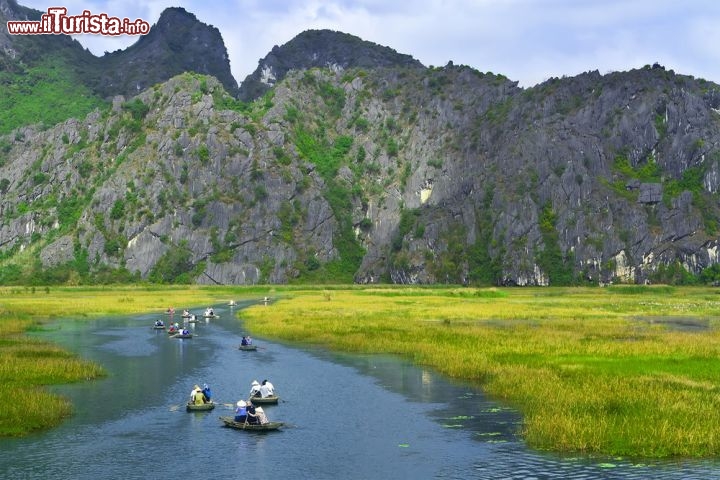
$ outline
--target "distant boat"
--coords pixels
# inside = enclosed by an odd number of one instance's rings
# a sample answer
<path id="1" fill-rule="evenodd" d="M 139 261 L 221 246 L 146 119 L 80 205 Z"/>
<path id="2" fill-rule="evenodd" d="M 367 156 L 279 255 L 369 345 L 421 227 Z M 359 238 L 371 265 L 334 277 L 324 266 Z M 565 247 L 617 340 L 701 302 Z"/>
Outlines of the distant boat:
<path id="1" fill-rule="evenodd" d="M 257 350 L 257 346 L 255 345 L 241 345 L 237 348 L 239 348 L 239 350 L 248 351 L 253 351 Z"/>
<path id="2" fill-rule="evenodd" d="M 182 333 L 177 333 L 171 336 L 174 338 L 178 338 L 185 339 L 193 338 L 193 334 L 191 333 L 184 334 Z"/>
<path id="3" fill-rule="evenodd" d="M 231 307 L 237 306 L 237 304 L 235 300 L 230 300 L 228 305 Z"/>
<path id="4" fill-rule="evenodd" d="M 162 325 L 153 325 L 153 327 L 152 328 L 156 330 L 164 330 L 166 328 L 164 324 Z"/>

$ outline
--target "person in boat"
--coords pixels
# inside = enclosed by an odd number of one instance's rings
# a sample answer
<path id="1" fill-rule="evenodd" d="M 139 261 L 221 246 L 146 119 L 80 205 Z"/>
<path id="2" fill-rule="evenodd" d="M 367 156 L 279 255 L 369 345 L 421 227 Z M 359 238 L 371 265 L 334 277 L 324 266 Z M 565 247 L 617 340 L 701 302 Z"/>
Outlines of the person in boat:
<path id="1" fill-rule="evenodd" d="M 249 345 L 248 343 L 247 336 L 243 336 L 241 341 L 241 345 L 243 346 L 247 346 Z"/>
<path id="2" fill-rule="evenodd" d="M 206 384 L 204 384 L 202 391 L 206 404 L 207 403 L 211 402 L 211 396 L 212 398 L 210 387 Z"/>
<path id="3" fill-rule="evenodd" d="M 244 400 L 240 400 L 236 403 L 237 407 L 235 412 L 234 421 L 237 422 L 245 423 L 247 419 L 247 405 Z"/>
<path id="4" fill-rule="evenodd" d="M 255 413 L 259 422 L 260 425 L 269 423 L 269 421 L 262 407 L 259 406 L 255 408 Z"/>
<path id="5" fill-rule="evenodd" d="M 261 390 L 259 382 L 257 380 L 253 380 L 251 384 L 250 397 L 261 397 Z"/>
<path id="6" fill-rule="evenodd" d="M 187 328 L 183 328 L 181 334 L 184 335 L 189 335 L 190 333 L 188 329 Z"/>
<path id="7" fill-rule="evenodd" d="M 165 312 L 168 314 L 172 314 L 170 315 L 174 314 L 174 310 L 175 311 L 173 307 L 168 307 L 167 311 Z"/>
<path id="8" fill-rule="evenodd" d="M 274 395 L 274 388 L 273 384 L 266 379 L 264 379 L 261 384 L 260 389 L 261 396 L 262 398 L 266 398 Z"/>
<path id="9" fill-rule="evenodd" d="M 177 324 L 171 324 L 169 331 L 170 333 L 177 332 L 179 328 Z"/>
<path id="10" fill-rule="evenodd" d="M 154 325 L 159 327 L 164 326 L 164 322 L 163 321 L 158 319 L 158 321 L 157 319 Z"/>
<path id="11" fill-rule="evenodd" d="M 191 398 L 190 400 L 192 404 L 197 405 L 202 405 L 206 403 L 204 397 L 203 392 L 198 385 L 194 385 L 193 389 L 191 392 Z"/>
<path id="12" fill-rule="evenodd" d="M 190 314 L 188 310 L 186 309 L 183 310 L 183 315 L 184 317 L 188 317 Z"/>
<path id="13" fill-rule="evenodd" d="M 257 416 L 256 412 L 256 408 L 252 403 L 248 403 L 246 407 L 247 421 L 248 424 L 256 425 L 260 424 L 260 422 Z"/>
<path id="14" fill-rule="evenodd" d="M 247 341 L 246 345 L 248 346 L 252 345 L 252 340 L 250 336 L 248 335 L 244 338 L 246 338 L 246 343 Z"/>

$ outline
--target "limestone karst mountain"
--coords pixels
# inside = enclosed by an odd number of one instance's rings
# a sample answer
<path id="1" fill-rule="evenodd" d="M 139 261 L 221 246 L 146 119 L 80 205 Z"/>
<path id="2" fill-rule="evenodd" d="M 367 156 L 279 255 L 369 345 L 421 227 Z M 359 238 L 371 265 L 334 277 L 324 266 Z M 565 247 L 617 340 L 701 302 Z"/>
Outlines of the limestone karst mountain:
<path id="1" fill-rule="evenodd" d="M 461 66 L 427 68 L 405 55 L 334 32 L 307 32 L 296 37 L 297 58 L 317 58 L 320 63 L 292 63 L 283 45 L 259 63 L 261 96 L 246 102 L 218 67 L 212 77 L 192 70 L 172 76 L 63 122 L 21 125 L 0 137 L 0 283 L 97 282 L 143 278 L 155 281 L 237 284 L 329 281 L 535 285 L 580 283 L 714 280 L 718 269 L 720 157 L 720 87 L 712 82 L 679 74 L 658 65 L 602 75 L 593 71 L 523 89 L 506 77 Z M 113 57 L 131 59 L 144 44 L 171 53 L 172 47 L 158 34 Z M 2 74 L 8 79 L 22 66 L 5 49 Z M 324 34 L 340 40 L 341 46 L 310 41 Z M 176 11 L 163 18 L 189 23 L 190 14 Z M 17 49 L 16 59 L 38 51 Z M 5 82 L 1 88 L 18 88 L 18 84 Z"/>

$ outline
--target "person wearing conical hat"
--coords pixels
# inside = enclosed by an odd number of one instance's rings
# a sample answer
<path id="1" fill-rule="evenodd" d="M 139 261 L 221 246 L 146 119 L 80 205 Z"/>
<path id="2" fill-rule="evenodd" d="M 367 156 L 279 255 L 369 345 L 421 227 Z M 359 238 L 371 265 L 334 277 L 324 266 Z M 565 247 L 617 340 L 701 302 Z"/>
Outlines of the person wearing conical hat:
<path id="1" fill-rule="evenodd" d="M 260 424 L 265 424 L 269 423 L 269 421 L 262 407 L 258 406 L 255 410 L 256 415 Z"/>
<path id="2" fill-rule="evenodd" d="M 201 388 L 196 384 L 193 388 L 193 389 L 191 393 L 191 403 L 195 404 L 196 405 L 201 405 L 205 403 L 205 401 L 203 393 Z"/>
<path id="3" fill-rule="evenodd" d="M 251 384 L 250 397 L 257 397 L 261 396 L 260 388 L 260 384 L 257 380 L 253 380 Z"/>
<path id="4" fill-rule="evenodd" d="M 247 403 L 243 400 L 239 400 L 236 405 L 237 407 L 235 414 L 234 421 L 236 422 L 245 423 L 247 419 Z"/>

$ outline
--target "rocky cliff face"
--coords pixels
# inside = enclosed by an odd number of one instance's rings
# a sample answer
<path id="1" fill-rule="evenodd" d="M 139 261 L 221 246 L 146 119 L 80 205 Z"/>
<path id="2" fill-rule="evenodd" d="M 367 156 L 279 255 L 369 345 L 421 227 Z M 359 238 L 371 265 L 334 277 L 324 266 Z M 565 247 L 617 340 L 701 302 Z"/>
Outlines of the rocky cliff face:
<path id="1" fill-rule="evenodd" d="M 329 55 L 321 68 L 293 68 L 282 73 L 263 97 L 249 104 L 235 100 L 215 78 L 186 73 L 146 89 L 135 97 L 116 97 L 112 107 L 47 129 L 26 126 L 0 139 L 0 283 L 27 280 L 76 282 L 132 276 L 161 281 L 249 284 L 260 282 L 323 281 L 537 285 L 589 282 L 666 280 L 669 271 L 697 273 L 718 263 L 720 163 L 720 86 L 655 66 L 605 75 L 589 72 L 572 78 L 554 79 L 525 90 L 509 79 L 460 66 L 426 69 L 415 63 L 348 67 Z"/>
<path id="2" fill-rule="evenodd" d="M 555 79 L 525 91 L 503 77 L 483 74 L 463 66 L 430 70 L 407 68 L 296 71 L 274 87 L 273 95 L 246 106 L 233 100 L 215 79 L 186 74 L 150 89 L 131 100 L 117 98 L 112 109 L 41 132 L 28 127 L 4 139 L 9 160 L 0 170 L 2 186 L 0 242 L 7 258 L 33 254 L 47 267 L 85 259 L 87 269 L 120 268 L 159 280 L 182 277 L 202 283 L 286 282 L 295 278 L 348 273 L 358 282 L 480 282 L 527 285 L 583 280 L 642 282 L 659 269 L 677 263 L 694 272 L 717 262 L 720 113 L 720 91 L 715 84 L 680 76 L 658 67 L 602 76 L 593 71 L 570 79 Z"/>

